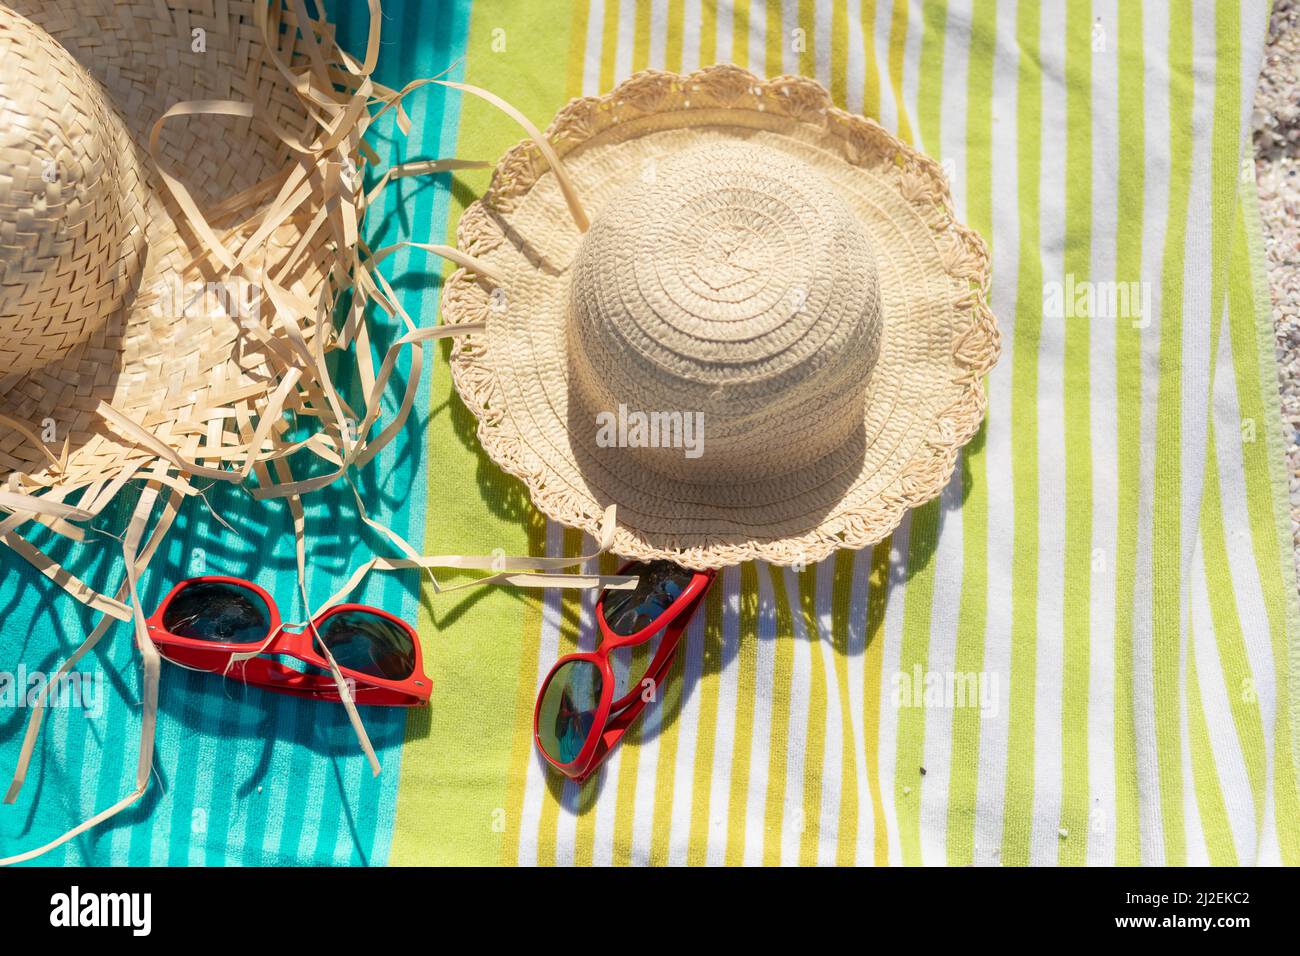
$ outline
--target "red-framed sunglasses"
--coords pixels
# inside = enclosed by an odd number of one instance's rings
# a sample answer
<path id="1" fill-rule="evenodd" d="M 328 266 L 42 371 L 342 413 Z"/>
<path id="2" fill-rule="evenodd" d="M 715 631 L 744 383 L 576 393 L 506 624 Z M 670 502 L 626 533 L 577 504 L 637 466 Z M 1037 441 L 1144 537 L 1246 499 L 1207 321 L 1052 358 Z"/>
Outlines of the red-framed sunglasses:
<path id="1" fill-rule="evenodd" d="M 432 686 L 423 671 L 421 649 L 417 634 L 409 624 L 378 608 L 355 604 L 338 604 L 326 609 L 297 631 L 283 625 L 277 606 L 268 593 L 253 582 L 233 577 L 205 576 L 185 580 L 173 587 L 147 622 L 149 634 L 162 656 L 185 667 L 224 674 L 251 685 L 296 696 L 338 702 L 341 698 L 327 661 L 314 645 L 315 635 L 328 647 L 358 705 L 416 706 L 427 704 Z M 317 673 L 298 671 L 273 658 L 277 655 L 290 657 L 317 669 Z M 255 651 L 261 656 L 232 660 L 232 655 Z"/>
<path id="2" fill-rule="evenodd" d="M 649 702 L 655 699 L 675 657 L 683 631 L 715 578 L 715 571 L 690 571 L 668 561 L 632 562 L 620 569 L 619 574 L 639 576 L 635 590 L 602 590 L 594 611 L 602 642 L 593 653 L 574 653 L 558 659 L 539 690 L 534 715 L 534 740 L 541 754 L 559 772 L 581 784 L 599 767 Z M 663 635 L 646 669 L 634 666 L 633 649 Z"/>

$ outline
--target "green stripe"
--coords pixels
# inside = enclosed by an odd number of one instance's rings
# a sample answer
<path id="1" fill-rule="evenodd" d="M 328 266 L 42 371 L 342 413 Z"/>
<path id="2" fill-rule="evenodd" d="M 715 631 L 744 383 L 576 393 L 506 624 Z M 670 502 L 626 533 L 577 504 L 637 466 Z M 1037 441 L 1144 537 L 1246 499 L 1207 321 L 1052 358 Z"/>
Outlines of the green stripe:
<path id="1" fill-rule="evenodd" d="M 955 666 L 958 673 L 981 673 L 984 668 L 987 614 L 989 504 L 985 447 L 988 419 L 962 455 L 964 504 L 962 510 L 963 562 Z M 967 219 L 992 249 L 992 134 L 993 62 L 996 45 L 996 0 L 977 0 L 973 10 L 968 68 L 966 196 Z M 978 707 L 954 707 L 946 843 L 948 863 L 957 867 L 973 863 L 975 816 L 977 798 L 981 717 Z"/>
<path id="2" fill-rule="evenodd" d="M 1132 656 L 1140 484 L 1142 377 L 1141 329 L 1132 320 L 1116 322 L 1117 487 L 1118 491 L 1115 569 L 1114 692 L 1115 856 L 1117 865 L 1137 865 L 1141 863 L 1140 820 Z M 1118 164 L 1116 198 L 1116 282 L 1141 282 L 1145 189 L 1144 52 L 1141 4 L 1131 4 L 1118 24 L 1118 123 Z"/>
<path id="3" fill-rule="evenodd" d="M 1186 688 L 1193 784 L 1210 864 L 1214 866 L 1232 866 L 1238 863 L 1218 776 L 1209 739 L 1209 733 L 1200 692 L 1192 630 L 1189 620 L 1188 628 Z"/>
<path id="4" fill-rule="evenodd" d="M 947 0 L 929 0 L 923 7 L 922 32 L 918 67 L 919 81 L 917 116 L 921 141 L 919 145 L 931 156 L 941 160 L 942 143 L 940 131 L 944 75 L 945 31 L 947 15 Z M 900 103 L 900 115 L 906 108 Z"/>
<path id="5" fill-rule="evenodd" d="M 1038 351 L 1041 328 L 1042 270 L 1039 247 L 1039 174 L 1041 154 L 1041 68 L 1039 64 L 1040 9 L 1036 3 L 1020 3 L 1017 7 L 1017 41 L 1020 51 L 1017 87 L 1017 149 L 1019 229 L 1019 259 L 1012 376 L 1012 414 L 1015 451 L 1012 457 L 1014 505 L 1014 540 L 1010 676 L 1006 781 L 1001 861 L 1008 866 L 1028 864 L 1034 772 L 1034 739 L 1037 620 L 1038 507 Z"/>
<path id="6" fill-rule="evenodd" d="M 1092 553 L 1092 481 L 1089 324 L 1093 313 L 1076 315 L 1067 301 L 1064 311 L 1064 441 L 1066 485 L 1064 527 L 1063 663 L 1061 713 L 1061 785 L 1059 862 L 1063 865 L 1085 864 L 1089 829 L 1088 706 L 1090 675 L 1090 608 Z M 1091 0 L 1068 0 L 1065 60 L 1066 115 L 1064 272 L 1078 283 L 1091 279 L 1092 203 Z"/>
<path id="7" fill-rule="evenodd" d="M 428 673 L 436 676 L 435 705 L 411 717 L 404 749 L 391 860 L 395 864 L 491 864 L 502 859 L 500 820 L 517 832 L 518 820 L 504 820 L 511 772 L 512 733 L 477 733 L 472 747 L 465 746 L 465 727 L 493 728 L 522 718 L 516 712 L 516 681 L 534 678 L 520 673 L 519 661 L 525 650 L 524 617 L 537 596 L 505 588 L 489 588 L 454 603 L 436 598 L 422 606 L 421 633 L 443 636 L 428 643 Z M 425 548 L 428 553 L 490 554 L 497 547 L 509 554 L 529 554 L 528 495 L 522 485 L 482 459 L 475 433 L 476 421 L 455 396 L 444 346 L 431 373 L 432 406 L 427 422 L 430 492 Z M 543 128 L 566 99 L 567 58 L 571 17 L 568 7 L 558 16 L 554 5 L 521 7 L 510 14 L 504 53 L 491 50 L 492 31 L 504 24 L 492 5 L 478 4 L 472 9 L 466 61 L 466 82 L 489 89 L 510 91 L 511 102 Z M 521 133 L 488 104 L 467 96 L 462 102 L 457 154 L 493 160 L 520 140 Z M 488 187 L 490 170 L 457 173 L 449 227 L 450 235 L 465 205 Z M 454 624 L 455 641 L 443 639 Z"/>
<path id="8" fill-rule="evenodd" d="M 1156 414 L 1152 549 L 1152 645 L 1156 750 L 1166 865 L 1183 865 L 1186 857 L 1180 703 L 1182 645 L 1181 530 L 1182 477 L 1180 468 L 1181 440 L 1182 347 L 1184 276 L 1191 165 L 1193 98 L 1193 10 L 1187 0 L 1181 0 L 1172 7 L 1169 19 L 1169 93 L 1170 143 L 1169 200 L 1162 278 L 1158 389 Z"/>

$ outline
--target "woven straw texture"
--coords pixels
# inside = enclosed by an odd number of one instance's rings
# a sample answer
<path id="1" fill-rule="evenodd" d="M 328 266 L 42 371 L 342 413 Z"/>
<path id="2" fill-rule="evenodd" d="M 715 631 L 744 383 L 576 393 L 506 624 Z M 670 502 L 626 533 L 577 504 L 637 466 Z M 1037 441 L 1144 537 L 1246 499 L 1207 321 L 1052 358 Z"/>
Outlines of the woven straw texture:
<path id="1" fill-rule="evenodd" d="M 605 506 L 619 507 L 613 551 L 632 558 L 665 557 L 693 567 L 718 567 L 758 558 L 789 566 L 815 562 L 840 547 L 860 548 L 885 538 L 907 510 L 936 496 L 950 477 L 958 450 L 977 430 L 986 404 L 981 379 L 998 358 L 998 328 L 987 306 L 988 255 L 977 234 L 956 221 L 940 167 L 865 118 L 834 108 L 823 86 L 792 76 L 763 81 L 736 67 L 716 67 L 687 76 L 645 71 L 603 96 L 573 100 L 547 130 L 593 224 L 585 235 L 573 224 L 556 177 L 530 142 L 505 155 L 486 194 L 460 219 L 459 247 L 486 265 L 500 284 L 461 269 L 448 281 L 443 311 L 447 323 L 487 322 L 486 332 L 459 339 L 451 357 L 456 387 L 479 421 L 478 439 L 497 464 L 526 482 L 537 506 L 553 519 L 595 533 Z M 675 414 L 703 424 L 703 443 L 691 457 L 670 431 L 671 447 L 648 447 L 633 437 L 617 448 L 602 439 L 596 418 L 620 410 Z"/>
<path id="2" fill-rule="evenodd" d="M 204 290 L 220 273 L 194 236 L 147 153 L 151 127 L 178 100 L 242 100 L 257 104 L 259 120 L 203 116 L 174 120 L 162 128 L 158 150 L 161 165 L 185 185 L 220 237 L 237 249 L 239 236 L 223 223 L 238 206 L 269 200 L 286 171 L 289 150 L 271 130 L 277 125 L 292 136 L 308 130 L 306 111 L 266 52 L 250 3 L 59 2 L 11 0 L 0 8 L 0 135 L 0 246 L 5 254 L 0 293 L 0 473 L 21 491 L 57 486 L 64 490 L 115 477 L 125 464 L 156 457 L 107 427 L 95 410 L 105 401 L 186 457 L 222 458 L 199 447 L 237 447 L 236 418 L 255 419 L 276 383 L 265 342 L 240 330 L 235 302 Z M 328 231 L 318 231 L 276 279 L 303 301 L 316 297 L 326 274 L 323 252 Z M 250 251 L 243 265 L 250 274 L 283 266 L 305 232 L 308 212 L 301 210 Z M 294 60 L 295 31 L 280 32 L 283 60 Z M 259 217 L 241 214 L 240 230 L 255 230 Z M 292 23 L 289 10 L 274 13 Z"/>

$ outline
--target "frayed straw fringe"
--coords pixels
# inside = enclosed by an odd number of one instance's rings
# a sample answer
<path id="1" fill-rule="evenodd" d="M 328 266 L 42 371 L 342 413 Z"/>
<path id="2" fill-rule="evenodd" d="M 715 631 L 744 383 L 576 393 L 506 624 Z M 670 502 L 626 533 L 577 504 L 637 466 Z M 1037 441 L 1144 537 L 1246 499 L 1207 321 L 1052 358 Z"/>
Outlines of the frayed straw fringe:
<path id="1" fill-rule="evenodd" d="M 151 160 L 205 251 L 199 258 L 216 267 L 218 277 L 256 282 L 271 300 L 270 319 L 233 318 L 278 362 L 276 386 L 254 411 L 247 388 L 208 402 L 206 435 L 194 434 L 177 447 L 110 403 L 99 404 L 98 416 L 135 451 L 95 481 L 69 479 L 67 449 L 58 457 L 46 450 L 52 480 L 11 473 L 0 495 L 0 539 L 74 598 L 103 615 L 78 649 L 61 665 L 55 677 L 63 676 L 96 646 L 114 621 L 131 621 L 142 664 L 143 707 L 136 787 L 122 799 L 37 849 L 0 859 L 0 866 L 35 859 L 133 805 L 146 791 L 152 771 L 161 658 L 148 633 L 136 583 L 176 518 L 182 498 L 200 493 L 190 482 L 196 477 L 242 484 L 255 474 L 254 499 L 287 498 L 294 524 L 298 587 L 306 605 L 306 544 L 302 495 L 349 477 L 350 469 L 366 465 L 402 428 L 412 407 L 422 372 L 424 344 L 483 329 L 473 324 L 419 328 L 401 307 L 377 265 L 405 246 L 441 256 L 491 282 L 499 279 L 475 257 L 447 246 L 407 241 L 372 253 L 359 236 L 366 212 L 394 179 L 487 165 L 476 161 L 443 159 L 390 166 L 369 193 L 361 190 L 361 170 L 379 159 L 363 138 L 372 123 L 391 109 L 404 136 L 411 127 L 402 100 L 427 84 L 438 84 L 484 98 L 519 122 L 554 169 L 577 228 L 586 229 L 587 217 L 551 145 L 520 112 L 487 91 L 430 77 L 394 92 L 370 79 L 378 57 L 381 17 L 379 0 L 369 0 L 370 28 L 365 58 L 360 63 L 334 44 L 327 23 L 310 16 L 302 0 L 291 0 L 307 58 L 294 69 L 269 39 L 281 26 L 282 4 L 258 4 L 256 22 L 268 55 L 318 126 L 314 140 L 294 136 L 256 103 L 211 100 L 176 103 L 155 122 L 149 138 Z M 285 171 L 210 208 L 206 218 L 186 187 L 164 167 L 159 145 L 163 125 L 180 117 L 231 116 L 259 121 L 287 146 L 295 162 Z M 322 609 L 349 594 L 371 571 L 424 570 L 437 594 L 485 584 L 566 588 L 633 587 L 635 577 L 555 573 L 607 551 L 615 534 L 615 508 L 608 508 L 598 530 L 598 551 L 578 558 L 421 555 L 399 535 L 369 517 L 353 485 L 362 521 L 398 548 L 402 557 L 374 557 L 360 565 Z M 133 477 L 143 488 L 122 542 L 126 578 L 113 596 L 99 593 L 17 533 L 17 527 L 32 520 L 71 540 L 84 541 L 84 529 Z M 354 348 L 366 404 L 359 428 L 332 382 L 324 359 L 327 340 L 332 349 Z M 328 278 L 314 303 L 293 290 L 289 280 L 322 230 L 329 230 Z M 51 680 L 33 703 L 17 765 L 4 802 L 13 804 L 20 793 L 41 730 Z M 278 227 L 307 212 L 311 220 L 288 257 L 272 269 L 253 265 Z M 365 310 L 371 302 L 408 329 L 389 349 L 375 371 Z M 411 351 L 407 385 L 397 412 L 373 439 L 367 437 L 379 418 L 383 394 L 402 350 Z M 375 776 L 381 769 L 338 664 L 320 643 L 359 742 Z M 305 449 L 330 464 L 333 470 L 317 478 L 294 480 L 288 458 Z M 286 411 L 318 417 L 322 429 L 304 441 L 286 442 Z M 435 568 L 492 572 L 467 584 L 444 588 L 432 574 Z M 352 306 L 337 338 L 330 315 L 341 294 L 352 291 Z M 244 222 L 219 234 L 213 223 L 241 215 Z M 5 418 L 6 424 L 40 446 L 26 425 Z M 227 425 L 233 421 L 239 441 L 227 444 Z M 164 494 L 162 509 L 147 537 L 149 523 Z M 76 506 L 63 500 L 82 491 Z"/>

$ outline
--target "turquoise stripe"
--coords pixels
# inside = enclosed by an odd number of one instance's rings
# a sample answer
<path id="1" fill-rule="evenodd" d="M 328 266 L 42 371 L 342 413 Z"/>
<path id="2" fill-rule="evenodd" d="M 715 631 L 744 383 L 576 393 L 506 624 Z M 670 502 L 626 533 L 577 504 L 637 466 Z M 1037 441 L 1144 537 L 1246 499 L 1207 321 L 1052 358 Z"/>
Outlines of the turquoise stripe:
<path id="1" fill-rule="evenodd" d="M 41 864 L 183 864 L 387 863 L 407 715 L 404 709 L 365 708 L 362 715 L 384 769 L 373 779 L 342 709 L 270 694 L 163 664 L 154 782 L 142 803 L 37 862 Z M 104 714 L 94 723 L 79 713 L 52 712 L 19 803 L 0 812 L 0 844 L 15 851 L 38 845 L 125 795 L 135 785 L 141 681 L 129 626 L 116 625 L 78 669 L 104 671 Z M 207 492 L 214 508 L 242 533 L 236 540 L 209 516 L 201 500 L 186 500 L 174 528 L 141 582 L 141 598 L 150 611 L 174 581 L 206 571 L 254 579 L 274 595 L 287 621 L 305 616 L 296 588 L 292 525 L 287 504 L 252 504 L 246 493 L 218 483 Z M 20 559 L 5 556 L 0 595 L 6 628 L 0 636 L 0 667 L 54 670 L 95 621 Z M 412 0 L 386 0 L 378 81 L 393 86 L 437 73 L 464 52 L 470 18 L 468 0 L 431 7 Z M 372 515 L 420 548 L 425 524 L 424 496 L 410 491 L 427 487 L 423 438 L 431 367 L 443 354 L 430 351 L 408 426 L 356 481 Z M 373 550 L 387 554 L 394 548 L 362 525 L 347 485 L 340 483 L 307 499 L 309 597 L 314 606 L 328 597 Z M 379 246 L 407 238 L 441 242 L 448 217 L 449 176 L 433 181 L 405 180 L 389 190 L 368 221 L 370 238 Z M 459 110 L 436 89 L 415 94 L 408 103 L 413 125 L 408 141 L 379 128 L 370 139 L 385 161 L 454 155 Z M 56 545 L 51 551 L 100 589 L 114 588 L 122 573 L 121 548 L 111 537 L 97 536 L 85 546 Z M 442 265 L 422 254 L 410 258 L 410 281 L 396 287 L 404 307 L 421 326 L 437 321 L 431 292 Z M 351 598 L 398 610 L 416 621 L 419 585 L 412 575 L 376 575 L 367 579 Z M 342 43 L 356 56 L 364 52 L 369 17 L 364 0 L 339 0 L 326 6 Z M 13 767 L 28 711 L 0 712 L 0 773 Z M 371 328 L 377 355 L 404 330 L 381 315 Z M 128 493 L 99 525 L 120 534 L 134 502 Z M 352 401 L 356 380 L 335 369 L 337 385 Z M 404 380 L 391 386 L 385 413 L 393 412 Z M 50 536 L 27 531 L 37 543 L 48 547 Z M 309 472 L 300 458 L 294 464 L 297 478 Z M 206 568 L 194 566 L 195 549 L 205 556 Z"/>

